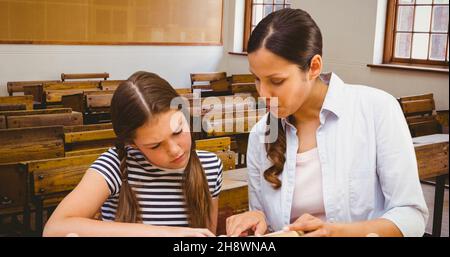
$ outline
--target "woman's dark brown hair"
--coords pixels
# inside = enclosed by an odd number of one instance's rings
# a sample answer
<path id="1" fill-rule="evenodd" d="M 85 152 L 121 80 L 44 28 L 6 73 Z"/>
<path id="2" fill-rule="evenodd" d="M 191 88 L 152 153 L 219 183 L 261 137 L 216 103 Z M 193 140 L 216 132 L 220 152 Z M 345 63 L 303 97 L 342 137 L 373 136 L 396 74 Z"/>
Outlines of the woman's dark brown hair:
<path id="1" fill-rule="evenodd" d="M 131 223 L 136 223 L 142 221 L 140 214 L 139 204 L 135 193 L 128 181 L 128 170 L 126 161 L 127 155 L 125 146 L 134 142 L 136 130 L 154 117 L 171 109 L 171 101 L 180 96 L 170 85 L 167 81 L 155 74 L 141 71 L 135 73 L 126 81 L 120 84 L 113 96 L 111 104 L 111 112 L 113 128 L 117 138 L 116 146 L 119 157 L 122 184 L 120 189 L 118 206 L 116 214 L 116 221 Z M 189 161 L 184 173 L 183 184 L 182 186 L 188 215 L 189 225 L 192 227 L 199 227 L 206 228 L 210 223 L 210 210 L 212 203 L 211 197 L 206 177 L 200 161 L 195 150 L 195 141 L 192 141 Z"/>
<path id="2" fill-rule="evenodd" d="M 249 54 L 263 48 L 297 65 L 301 71 L 308 71 L 310 67 L 310 62 L 315 55 L 322 55 L 322 49 L 323 45 L 321 31 L 315 22 L 307 12 L 299 9 L 283 9 L 272 13 L 267 16 L 258 24 L 252 33 L 249 40 L 247 49 Z M 276 141 L 272 143 L 266 143 L 266 147 L 268 158 L 272 161 L 273 165 L 264 172 L 264 178 L 276 188 L 281 188 L 281 182 L 278 177 L 282 172 L 284 168 L 286 148 L 286 135 L 280 119 L 276 119 L 270 114 L 267 120 L 267 126 L 278 126 L 278 136 Z"/>

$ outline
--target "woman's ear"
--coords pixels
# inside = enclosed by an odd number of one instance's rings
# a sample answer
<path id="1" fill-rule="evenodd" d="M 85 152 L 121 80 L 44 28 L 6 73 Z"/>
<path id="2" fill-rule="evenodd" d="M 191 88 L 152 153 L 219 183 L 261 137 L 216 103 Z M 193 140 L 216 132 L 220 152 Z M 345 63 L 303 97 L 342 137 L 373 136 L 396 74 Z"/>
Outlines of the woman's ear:
<path id="1" fill-rule="evenodd" d="M 309 80 L 314 80 L 319 77 L 322 72 L 323 65 L 322 58 L 320 55 L 315 55 L 311 60 L 310 65 L 309 76 Z"/>

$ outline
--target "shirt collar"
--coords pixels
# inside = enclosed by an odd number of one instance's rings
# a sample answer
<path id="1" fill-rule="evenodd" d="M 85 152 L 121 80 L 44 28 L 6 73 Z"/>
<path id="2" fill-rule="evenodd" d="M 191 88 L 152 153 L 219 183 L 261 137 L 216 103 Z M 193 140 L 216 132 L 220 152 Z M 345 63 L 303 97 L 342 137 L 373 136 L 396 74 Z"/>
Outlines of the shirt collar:
<path id="1" fill-rule="evenodd" d="M 344 83 L 336 74 L 332 73 L 321 74 L 321 79 L 326 83 L 327 83 L 329 87 L 322 108 L 321 113 L 321 117 L 325 110 L 326 111 L 330 112 L 339 118 L 342 114 L 342 110 L 343 96 L 342 97 Z"/>

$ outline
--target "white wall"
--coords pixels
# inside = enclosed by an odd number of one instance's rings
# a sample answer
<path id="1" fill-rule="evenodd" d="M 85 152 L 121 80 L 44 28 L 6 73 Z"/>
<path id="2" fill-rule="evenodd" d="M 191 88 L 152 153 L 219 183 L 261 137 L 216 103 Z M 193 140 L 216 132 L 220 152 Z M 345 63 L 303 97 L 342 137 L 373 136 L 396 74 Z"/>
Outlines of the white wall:
<path id="1" fill-rule="evenodd" d="M 332 71 L 339 75 L 346 83 L 362 84 L 376 87 L 386 91 L 397 97 L 402 96 L 419 94 L 432 92 L 436 101 L 437 110 L 449 109 L 449 90 L 448 86 L 449 74 L 434 73 L 419 71 L 390 70 L 367 67 L 367 64 L 379 63 L 384 33 L 384 12 L 386 0 L 293 0 L 293 7 L 303 9 L 310 13 L 321 29 L 324 37 L 324 57 L 325 71 Z M 230 73 L 243 73 L 248 72 L 248 64 L 245 56 L 227 56 L 226 61 L 226 70 Z M 233 40 L 230 35 L 226 33 L 224 46 L 229 50 L 233 49 Z"/>
<path id="2" fill-rule="evenodd" d="M 125 79 L 137 70 L 145 70 L 154 72 L 166 79 L 176 88 L 190 87 L 190 72 L 208 72 L 217 71 L 224 55 L 223 46 L 61 46 L 39 45 L 0 45 L 0 96 L 7 95 L 6 82 L 11 81 L 60 79 L 60 73 L 75 73 L 108 72 L 112 79 Z"/>
<path id="3" fill-rule="evenodd" d="M 192 47 L 170 46 L 54 46 L 32 45 L 0 45 L 0 95 L 6 95 L 6 81 L 58 79 L 60 73 L 109 72 L 112 79 L 124 79 L 136 70 L 148 70 L 158 73 L 176 87 L 189 87 L 189 73 L 207 71 L 225 71 L 229 74 L 248 73 L 248 62 L 245 56 L 228 55 L 228 51 L 235 51 L 240 48 L 239 36 L 235 37 L 235 31 L 239 31 L 242 26 L 243 19 L 235 16 L 236 10 L 242 14 L 242 8 L 236 5 L 243 4 L 243 0 L 224 0 L 223 46 L 204 46 Z M 375 37 L 376 32 L 383 34 L 384 28 L 383 15 L 377 14 L 377 8 L 382 7 L 386 0 L 293 0 L 293 6 L 307 10 L 321 27 L 324 37 L 324 52 L 325 70 L 335 72 L 348 83 L 365 84 L 385 90 L 397 97 L 431 92 L 435 94 L 437 109 L 449 109 L 448 74 L 443 74 L 415 71 L 406 71 L 369 68 L 365 65 L 379 60 L 380 38 Z"/>
<path id="4" fill-rule="evenodd" d="M 226 27 L 224 27 L 224 47 L 225 57 L 222 63 L 221 68 L 229 74 L 249 73 L 247 57 L 245 56 L 230 55 L 228 52 L 238 52 L 242 51 L 243 43 L 243 37 L 240 35 L 236 35 L 240 27 L 243 34 L 244 18 L 244 8 L 245 0 L 226 0 L 225 3 L 228 16 L 232 16 L 226 21 Z M 223 16 L 226 17 L 227 20 L 227 16 Z"/>

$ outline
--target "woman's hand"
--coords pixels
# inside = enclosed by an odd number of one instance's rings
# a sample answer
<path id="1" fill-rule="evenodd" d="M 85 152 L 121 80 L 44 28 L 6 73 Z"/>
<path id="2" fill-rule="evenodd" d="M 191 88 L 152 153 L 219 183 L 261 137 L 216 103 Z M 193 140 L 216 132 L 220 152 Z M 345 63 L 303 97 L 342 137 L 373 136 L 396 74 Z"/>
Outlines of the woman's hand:
<path id="1" fill-rule="evenodd" d="M 267 229 L 267 225 L 264 213 L 260 211 L 249 211 L 244 213 L 235 215 L 227 218 L 226 222 L 226 226 L 227 236 L 248 236 L 248 230 L 252 230 L 256 236 L 264 235 Z"/>
<path id="2" fill-rule="evenodd" d="M 294 223 L 289 225 L 284 228 L 285 231 L 302 231 L 305 233 L 304 236 L 309 237 L 328 237 L 332 236 L 332 225 L 323 221 L 320 219 L 313 216 L 309 214 L 304 214 L 297 219 Z"/>

